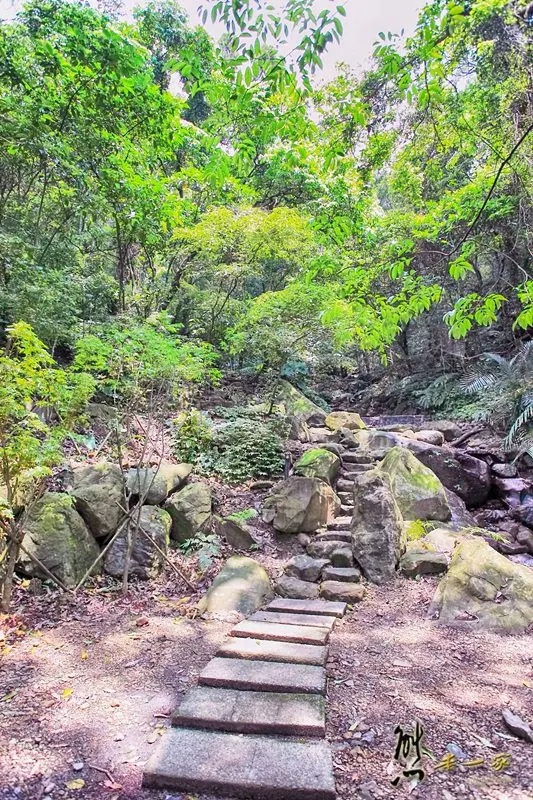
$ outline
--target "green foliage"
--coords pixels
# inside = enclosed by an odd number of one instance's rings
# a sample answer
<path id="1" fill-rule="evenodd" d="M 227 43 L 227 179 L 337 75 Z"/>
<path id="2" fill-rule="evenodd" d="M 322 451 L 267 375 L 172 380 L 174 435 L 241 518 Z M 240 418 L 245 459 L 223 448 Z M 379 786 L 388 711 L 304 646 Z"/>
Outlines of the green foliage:
<path id="1" fill-rule="evenodd" d="M 215 534 L 199 533 L 179 545 L 179 549 L 187 555 L 196 554 L 198 559 L 198 567 L 200 572 L 204 572 L 210 568 L 214 558 L 220 557 L 221 547 L 221 541 L 219 536 Z"/>
<path id="2" fill-rule="evenodd" d="M 234 512 L 228 516 L 228 520 L 229 519 L 242 522 L 246 522 L 258 516 L 258 512 L 253 508 L 248 508 L 240 511 Z"/>
<path id="3" fill-rule="evenodd" d="M 190 384 L 216 383 L 221 373 L 213 366 L 218 357 L 210 345 L 205 342 L 181 339 L 177 334 L 175 327 L 169 324 L 165 317 L 158 316 L 138 324 L 125 320 L 106 326 L 101 326 L 97 333 L 85 335 L 76 342 L 73 369 L 90 373 L 95 377 L 100 391 L 116 400 L 134 399 L 147 393 L 166 393 L 175 398 L 184 393 Z"/>
<path id="4" fill-rule="evenodd" d="M 41 478 L 48 474 L 51 466 L 61 459 L 61 443 L 83 413 L 87 402 L 94 391 L 94 383 L 89 375 L 58 368 L 43 344 L 27 324 L 20 322 L 7 329 L 8 339 L 6 347 L 0 357 L 0 470 L 1 480 L 6 489 L 8 504 L 20 501 L 28 490 Z"/>
<path id="5" fill-rule="evenodd" d="M 206 415 L 195 409 L 181 412 L 173 421 L 173 451 L 176 458 L 181 461 L 196 464 L 201 454 L 207 451 L 212 443 L 213 437 L 212 425 Z"/>
<path id="6" fill-rule="evenodd" d="M 282 475 L 284 460 L 283 455 L 284 451 L 283 442 L 273 423 L 262 422 L 242 419 L 218 426 L 213 433 L 213 437 L 209 450 L 200 457 L 200 466 L 203 471 L 214 474 L 231 483 L 241 483 L 252 478 L 266 478 Z"/>

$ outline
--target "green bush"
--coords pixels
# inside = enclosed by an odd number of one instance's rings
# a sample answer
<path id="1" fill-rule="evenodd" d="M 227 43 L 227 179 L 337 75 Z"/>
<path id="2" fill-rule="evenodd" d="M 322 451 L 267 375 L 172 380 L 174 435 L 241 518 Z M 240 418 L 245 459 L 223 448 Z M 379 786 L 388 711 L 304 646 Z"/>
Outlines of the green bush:
<path id="1" fill-rule="evenodd" d="M 238 483 L 253 478 L 262 478 L 281 475 L 284 463 L 284 453 L 283 442 L 275 423 L 269 423 L 256 420 L 240 419 L 220 426 L 214 430 L 209 450 L 200 457 L 200 468 L 207 473 L 213 473 L 232 483 Z"/>
<path id="2" fill-rule="evenodd" d="M 182 412 L 173 422 L 173 453 L 177 459 L 189 463 L 196 464 L 200 455 L 209 450 L 213 437 L 212 426 L 207 415 L 195 409 Z"/>

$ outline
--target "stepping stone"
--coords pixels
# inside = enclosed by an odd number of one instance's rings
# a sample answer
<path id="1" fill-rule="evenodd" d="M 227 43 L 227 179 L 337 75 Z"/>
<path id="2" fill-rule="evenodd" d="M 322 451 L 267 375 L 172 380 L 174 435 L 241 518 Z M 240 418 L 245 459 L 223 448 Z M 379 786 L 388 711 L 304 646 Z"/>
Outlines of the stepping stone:
<path id="1" fill-rule="evenodd" d="M 319 695 L 253 691 L 253 692 L 203 686 L 188 691 L 172 718 L 172 724 L 180 726 L 203 728 L 250 734 L 309 736 L 325 736 L 325 702 L 323 697 Z"/>
<path id="2" fill-rule="evenodd" d="M 351 583 L 340 581 L 330 581 L 323 582 L 320 586 L 321 595 L 330 600 L 341 600 L 351 604 L 362 600 L 365 593 L 365 587 L 360 583 Z"/>
<path id="3" fill-rule="evenodd" d="M 343 515 L 353 515 L 354 507 L 353 505 L 347 506 L 349 505 L 343 504 L 342 504 L 340 509 Z"/>
<path id="4" fill-rule="evenodd" d="M 354 489 L 354 481 L 349 479 L 344 478 L 340 478 L 337 482 L 336 487 L 337 494 L 339 495 L 346 492 L 351 494 Z"/>
<path id="5" fill-rule="evenodd" d="M 280 598 L 275 598 L 267 607 L 267 611 L 276 611 L 292 613 L 311 614 L 319 614 L 330 615 L 339 618 L 343 616 L 346 610 L 346 604 L 337 602 L 329 602 L 322 600 L 299 600 Z"/>
<path id="6" fill-rule="evenodd" d="M 252 661 L 244 659 L 214 657 L 201 672 L 198 680 L 200 685 L 213 686 L 252 691 L 297 693 L 306 694 L 325 694 L 326 673 L 323 667 L 310 665 L 260 661 Z"/>
<path id="7" fill-rule="evenodd" d="M 354 568 L 354 559 L 351 547 L 345 545 L 338 548 L 333 551 L 330 556 L 331 563 L 333 567 L 350 568 Z"/>
<path id="8" fill-rule="evenodd" d="M 340 530 L 329 530 L 324 533 L 319 534 L 315 536 L 315 541 L 330 541 L 347 542 L 347 543 L 351 542 L 351 534 L 349 530 L 344 531 Z"/>
<path id="9" fill-rule="evenodd" d="M 287 562 L 284 569 L 286 575 L 295 577 L 301 580 L 313 582 L 319 579 L 323 567 L 327 565 L 328 561 L 324 559 L 315 559 L 306 555 L 296 555 Z"/>
<path id="10" fill-rule="evenodd" d="M 313 599 L 318 597 L 318 591 L 316 583 L 301 580 L 298 578 L 284 574 L 277 579 L 275 587 L 278 594 L 289 598 L 308 599 Z"/>
<path id="11" fill-rule="evenodd" d="M 353 506 L 353 492 L 338 491 L 337 494 L 340 499 L 342 504 L 346 506 Z"/>
<path id="12" fill-rule="evenodd" d="M 321 666 L 325 663 L 327 648 L 324 646 L 261 640 L 246 638 L 232 638 L 222 644 L 217 652 L 218 656 L 234 658 L 242 658 L 254 660 L 284 662 L 316 665 Z"/>
<path id="13" fill-rule="evenodd" d="M 331 631 L 335 623 L 335 617 L 324 615 L 312 615 L 293 613 L 288 613 L 268 611 L 259 611 L 250 617 L 250 620 L 256 621 L 277 622 L 284 624 L 324 627 Z"/>
<path id="14" fill-rule="evenodd" d="M 352 451 L 347 451 L 349 452 L 344 453 L 341 460 L 345 463 L 353 464 L 352 463 L 374 465 L 374 458 L 370 455 L 368 455 Z"/>
<path id="15" fill-rule="evenodd" d="M 352 517 L 353 516 L 349 515 L 344 517 L 340 516 L 336 517 L 333 521 L 328 524 L 328 530 L 349 530 L 351 526 Z"/>
<path id="16" fill-rule="evenodd" d="M 173 789 L 182 792 L 271 800 L 286 798 L 293 800 L 335 800 L 336 796 L 330 747 L 326 741 L 302 742 L 258 736 L 242 736 L 211 731 L 177 728 L 172 728 L 164 736 L 145 768 L 142 785 L 149 787 Z"/>
<path id="17" fill-rule="evenodd" d="M 325 645 L 329 637 L 329 631 L 322 627 L 317 627 L 281 624 L 275 622 L 243 620 L 229 633 L 234 637 L 306 644 Z"/>
<path id="18" fill-rule="evenodd" d="M 356 568 L 346 568 L 329 566 L 323 571 L 323 581 L 332 581 L 355 582 L 360 581 L 361 577 L 361 572 Z"/>
<path id="19" fill-rule="evenodd" d="M 369 469 L 373 467 L 373 464 L 367 464 L 349 463 L 346 467 L 342 468 L 340 472 L 340 477 L 349 480 L 356 480 L 365 472 Z"/>
<path id="20" fill-rule="evenodd" d="M 327 558 L 329 561 L 333 552 L 342 547 L 346 547 L 346 542 L 338 539 L 323 540 L 315 538 L 307 547 L 308 553 L 313 556 Z"/>

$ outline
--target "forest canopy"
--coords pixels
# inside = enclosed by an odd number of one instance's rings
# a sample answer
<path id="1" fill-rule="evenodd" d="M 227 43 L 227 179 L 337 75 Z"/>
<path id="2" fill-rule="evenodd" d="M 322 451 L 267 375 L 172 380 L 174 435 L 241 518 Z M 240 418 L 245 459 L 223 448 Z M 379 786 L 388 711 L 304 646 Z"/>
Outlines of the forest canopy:
<path id="1" fill-rule="evenodd" d="M 458 353 L 452 340 L 464 340 L 461 353 L 477 354 L 497 343 L 504 349 L 517 345 L 533 325 L 532 226 L 532 106 L 529 7 L 520 0 L 468 0 L 462 4 L 435 0 L 425 5 L 412 35 L 380 31 L 368 70 L 356 72 L 342 63 L 331 81 L 319 76 L 323 53 L 342 35 L 343 4 L 319 10 L 313 0 L 288 0 L 279 13 L 254 0 L 204 2 L 202 15 L 225 24 L 227 32 L 217 43 L 170 0 L 141 4 L 130 23 L 77 2 L 33 0 L 11 22 L 0 25 L 0 322 L 5 339 L 12 324 L 27 323 L 57 360 L 88 372 L 105 385 L 118 373 L 108 359 L 122 353 L 146 376 L 178 372 L 177 380 L 212 381 L 227 367 L 280 374 L 296 362 L 311 370 L 372 363 L 411 363 L 421 335 L 436 362 Z"/>

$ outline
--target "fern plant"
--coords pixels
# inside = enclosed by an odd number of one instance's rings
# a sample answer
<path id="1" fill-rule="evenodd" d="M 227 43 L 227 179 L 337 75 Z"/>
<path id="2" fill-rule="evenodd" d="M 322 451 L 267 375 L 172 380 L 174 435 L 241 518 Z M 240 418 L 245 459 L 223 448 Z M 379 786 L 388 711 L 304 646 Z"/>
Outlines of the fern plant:
<path id="1" fill-rule="evenodd" d="M 523 345 L 511 359 L 506 359 L 499 354 L 491 353 L 483 353 L 476 364 L 466 373 L 461 382 L 461 386 L 465 394 L 475 396 L 480 404 L 478 419 L 489 421 L 494 425 L 504 427 L 508 430 L 503 444 L 507 450 L 517 450 L 517 458 L 526 453 L 533 458 L 533 341 Z"/>

